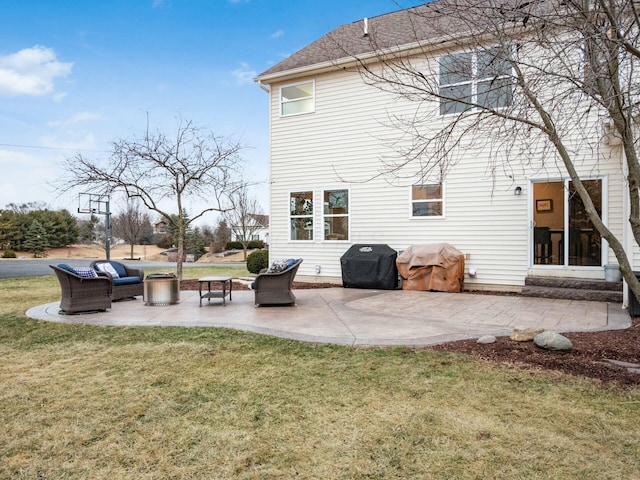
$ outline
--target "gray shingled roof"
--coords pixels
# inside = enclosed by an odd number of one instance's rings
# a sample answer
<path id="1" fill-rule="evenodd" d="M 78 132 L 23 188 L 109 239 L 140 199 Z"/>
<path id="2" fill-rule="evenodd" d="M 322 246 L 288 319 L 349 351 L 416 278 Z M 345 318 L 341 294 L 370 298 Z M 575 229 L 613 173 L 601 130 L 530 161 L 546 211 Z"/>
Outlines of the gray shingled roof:
<path id="1" fill-rule="evenodd" d="M 406 46 L 449 36 L 453 37 L 457 34 L 469 31 L 469 18 L 461 19 L 460 14 L 465 5 L 473 5 L 470 11 L 486 8 L 497 13 L 498 7 L 513 11 L 525 6 L 543 2 L 520 0 L 438 0 L 415 7 L 393 12 L 368 19 L 368 35 L 364 35 L 364 19 L 340 26 L 259 75 L 258 80 L 317 65 L 319 66 L 391 48 Z"/>
<path id="2" fill-rule="evenodd" d="M 426 5 L 410 9 L 402 10 L 374 17 L 368 19 L 368 36 L 364 36 L 364 19 L 352 23 L 343 25 L 330 32 L 259 75 L 258 78 L 327 62 L 375 51 L 376 47 L 385 48 L 412 43 L 416 41 L 416 36 L 414 24 L 418 19 L 420 24 L 424 24 L 423 19 L 416 15 L 416 11 L 421 11 L 425 10 Z"/>

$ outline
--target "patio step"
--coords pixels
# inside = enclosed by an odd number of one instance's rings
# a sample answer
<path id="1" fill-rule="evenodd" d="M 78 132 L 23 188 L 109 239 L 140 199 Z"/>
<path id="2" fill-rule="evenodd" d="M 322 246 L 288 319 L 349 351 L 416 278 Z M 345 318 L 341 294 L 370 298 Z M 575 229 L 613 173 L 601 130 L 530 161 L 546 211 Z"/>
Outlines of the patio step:
<path id="1" fill-rule="evenodd" d="M 622 303 L 623 297 L 623 286 L 622 282 L 609 282 L 598 280 L 569 278 L 553 277 L 542 277 L 530 276 L 525 279 L 525 285 L 522 291 L 522 296 L 562 299 L 596 301 L 618 303 Z"/>

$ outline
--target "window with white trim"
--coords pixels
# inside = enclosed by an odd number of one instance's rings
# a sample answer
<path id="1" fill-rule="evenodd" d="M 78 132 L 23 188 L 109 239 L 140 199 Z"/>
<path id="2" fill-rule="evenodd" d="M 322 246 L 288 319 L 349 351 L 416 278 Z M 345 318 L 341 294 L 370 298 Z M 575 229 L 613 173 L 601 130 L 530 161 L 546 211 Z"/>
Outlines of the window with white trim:
<path id="1" fill-rule="evenodd" d="M 473 109 L 472 104 L 488 108 L 501 108 L 511 105 L 513 98 L 513 89 L 511 77 L 512 70 L 509 61 L 503 58 L 498 47 L 486 49 L 440 56 L 439 61 L 439 92 L 442 97 L 440 101 L 440 115 L 461 113 Z"/>
<path id="2" fill-rule="evenodd" d="M 315 81 L 304 82 L 280 87 L 280 96 L 281 116 L 295 115 L 314 112 L 315 110 Z"/>
<path id="3" fill-rule="evenodd" d="M 349 240 L 349 191 L 346 189 L 339 189 L 335 190 L 325 190 L 323 194 L 324 210 L 323 208 L 324 218 L 324 240 L 334 241 L 335 240 Z"/>
<path id="4" fill-rule="evenodd" d="M 413 185 L 411 191 L 412 217 L 442 217 L 444 213 L 443 185 L 441 184 L 427 184 Z"/>
<path id="5" fill-rule="evenodd" d="M 313 240 L 314 223 L 313 218 L 313 191 L 303 191 L 290 193 L 290 205 L 289 209 L 290 225 L 290 240 L 297 241 L 304 241 Z"/>

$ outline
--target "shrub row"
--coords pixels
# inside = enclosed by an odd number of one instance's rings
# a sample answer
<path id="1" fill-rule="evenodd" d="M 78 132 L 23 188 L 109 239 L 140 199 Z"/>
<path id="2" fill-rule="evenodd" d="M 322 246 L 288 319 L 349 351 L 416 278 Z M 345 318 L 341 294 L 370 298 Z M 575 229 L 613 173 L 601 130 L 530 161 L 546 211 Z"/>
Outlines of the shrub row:
<path id="1" fill-rule="evenodd" d="M 243 250 L 244 248 L 242 242 L 238 241 L 231 241 L 226 243 L 226 250 Z M 264 248 L 264 242 L 261 240 L 250 240 L 248 244 L 247 248 L 252 250 L 255 249 L 260 249 Z"/>

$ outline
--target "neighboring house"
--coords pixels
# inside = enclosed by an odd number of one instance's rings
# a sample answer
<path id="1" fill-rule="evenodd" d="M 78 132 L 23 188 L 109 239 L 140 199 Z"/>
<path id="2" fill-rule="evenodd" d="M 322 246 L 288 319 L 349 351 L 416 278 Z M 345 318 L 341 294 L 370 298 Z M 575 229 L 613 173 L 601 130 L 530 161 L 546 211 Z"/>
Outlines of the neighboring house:
<path id="1" fill-rule="evenodd" d="M 420 177 L 417 173 L 403 181 L 375 175 L 383 169 L 383 160 L 397 154 L 390 144 L 399 135 L 389 124 L 390 116 L 414 113 L 417 105 L 399 101 L 392 95 L 366 84 L 356 67 L 352 55 L 367 56 L 372 50 L 371 38 L 375 31 L 377 45 L 416 47 L 416 32 L 421 32 L 403 10 L 342 26 L 259 75 L 256 79 L 270 94 L 270 205 L 271 223 L 270 254 L 272 258 L 304 258 L 298 274 L 341 278 L 340 258 L 352 244 L 386 244 L 399 251 L 413 244 L 450 243 L 466 255 L 466 288 L 519 290 L 528 275 L 604 279 L 604 265 L 618 262 L 586 217 L 583 205 L 572 193 L 572 185 L 562 167 L 551 174 L 518 164 L 516 181 L 501 173 L 494 175 L 488 168 L 493 151 L 460 148 L 459 159 L 444 176 Z M 605 222 L 627 246 L 632 245 L 624 217 L 626 197 L 620 154 L 607 149 L 605 161 L 601 150 L 577 166 Z M 453 102 L 439 104 L 441 116 L 455 114 L 459 105 Z M 429 31 L 422 32 L 422 49 L 443 49 L 442 43 L 429 44 Z M 481 88 L 482 79 L 469 74 L 466 83 L 474 92 Z M 457 88 L 465 81 L 456 83 L 441 73 L 441 88 Z M 446 65 L 451 53 L 441 50 L 440 65 Z M 509 91 L 493 101 L 511 101 Z M 349 55 L 335 45 L 349 45 Z M 552 246 L 551 252 L 539 247 Z M 552 238 L 541 238 L 542 232 Z M 602 149 L 610 148 L 603 142 Z"/>
<path id="2" fill-rule="evenodd" d="M 168 232 L 168 224 L 166 221 L 162 220 L 157 222 L 153 225 L 153 233 L 156 234 L 167 234 Z"/>
<path id="3" fill-rule="evenodd" d="M 237 225 L 231 227 L 233 238 L 236 241 L 242 241 L 244 236 L 248 236 L 247 240 L 258 240 L 263 241 L 265 245 L 269 245 L 269 216 L 260 214 L 249 214 L 250 220 L 245 227 Z"/>

